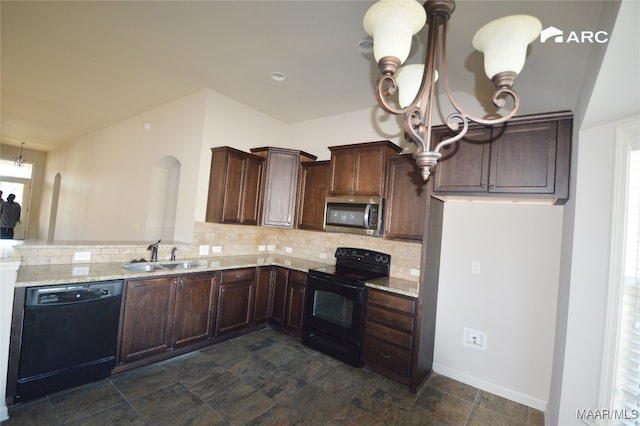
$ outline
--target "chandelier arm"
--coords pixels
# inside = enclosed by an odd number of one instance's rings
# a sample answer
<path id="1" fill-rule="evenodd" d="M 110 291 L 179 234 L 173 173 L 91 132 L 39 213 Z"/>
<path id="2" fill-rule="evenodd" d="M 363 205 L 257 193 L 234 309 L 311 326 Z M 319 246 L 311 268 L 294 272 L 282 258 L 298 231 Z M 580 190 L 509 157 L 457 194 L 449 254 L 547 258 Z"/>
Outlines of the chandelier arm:
<path id="1" fill-rule="evenodd" d="M 426 151 L 428 147 L 428 140 L 425 140 L 425 134 L 423 120 L 423 110 L 415 103 L 406 108 L 408 110 L 405 114 L 404 129 L 410 141 L 416 145 L 419 151 Z"/>
<path id="2" fill-rule="evenodd" d="M 387 112 L 392 114 L 397 115 L 405 114 L 408 108 L 404 108 L 400 109 L 394 107 L 386 101 L 386 98 L 394 95 L 398 88 L 395 78 L 391 75 L 382 75 L 378 80 L 376 84 L 376 97 L 379 105 Z"/>
<path id="3" fill-rule="evenodd" d="M 434 152 L 439 153 L 443 147 L 459 141 L 465 136 L 469 128 L 468 120 L 466 116 L 463 114 L 454 113 L 449 116 L 447 121 L 449 122 L 452 118 L 457 117 L 461 120 L 463 126 L 459 133 L 453 136 L 438 143 L 434 149 Z"/>

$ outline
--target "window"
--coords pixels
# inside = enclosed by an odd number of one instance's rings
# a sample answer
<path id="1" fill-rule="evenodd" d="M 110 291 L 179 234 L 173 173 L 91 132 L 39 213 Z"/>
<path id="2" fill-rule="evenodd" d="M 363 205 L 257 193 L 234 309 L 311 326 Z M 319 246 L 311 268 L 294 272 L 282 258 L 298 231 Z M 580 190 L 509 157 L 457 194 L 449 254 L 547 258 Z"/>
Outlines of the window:
<path id="1" fill-rule="evenodd" d="M 636 413 L 640 413 L 640 250 L 640 147 L 635 146 L 629 153 L 626 229 L 626 238 L 624 250 L 622 293 L 622 300 L 620 308 L 620 322 L 616 374 L 614 384 L 614 408 L 622 411 L 621 417 L 625 417 L 622 424 L 640 425 L 640 419 Z M 629 416 L 625 415 L 625 410 L 629 412 Z"/>
<path id="2" fill-rule="evenodd" d="M 30 179 L 32 175 L 32 165 L 28 163 L 24 163 L 21 167 L 16 167 L 14 161 L 4 160 L 0 160 L 0 176 L 5 177 L 12 177 L 19 178 Z"/>
<path id="3" fill-rule="evenodd" d="M 619 127 L 616 143 L 616 156 L 615 171 L 611 261 L 608 306 L 608 320 L 604 347 L 600 407 L 603 412 L 601 424 L 640 425 L 640 126 L 636 122 Z"/>

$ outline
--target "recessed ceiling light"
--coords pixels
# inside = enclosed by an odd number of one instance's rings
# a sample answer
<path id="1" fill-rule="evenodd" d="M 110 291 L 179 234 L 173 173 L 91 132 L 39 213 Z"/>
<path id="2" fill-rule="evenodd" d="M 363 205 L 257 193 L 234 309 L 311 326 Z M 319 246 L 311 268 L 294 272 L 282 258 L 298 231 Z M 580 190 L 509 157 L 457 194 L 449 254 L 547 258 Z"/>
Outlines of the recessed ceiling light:
<path id="1" fill-rule="evenodd" d="M 364 54 L 368 54 L 373 52 L 373 40 L 371 39 L 360 40 L 356 45 L 356 48 L 359 52 Z"/>
<path id="2" fill-rule="evenodd" d="M 287 75 L 281 72 L 272 72 L 271 74 L 271 78 L 276 81 L 279 82 L 281 82 L 285 80 Z"/>

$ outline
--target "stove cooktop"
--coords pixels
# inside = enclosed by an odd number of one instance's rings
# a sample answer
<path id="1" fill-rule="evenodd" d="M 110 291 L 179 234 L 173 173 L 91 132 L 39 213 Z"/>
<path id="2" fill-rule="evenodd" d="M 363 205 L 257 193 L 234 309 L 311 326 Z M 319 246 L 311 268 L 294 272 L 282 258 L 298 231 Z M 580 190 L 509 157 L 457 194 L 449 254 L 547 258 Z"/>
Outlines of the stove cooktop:
<path id="1" fill-rule="evenodd" d="M 365 282 L 375 278 L 388 276 L 390 268 L 390 260 L 391 256 L 386 254 L 364 249 L 339 247 L 335 252 L 336 261 L 335 265 L 312 269 L 308 272 L 312 275 L 321 276 L 329 279 L 333 279 L 360 285 L 364 285 Z"/>
<path id="2" fill-rule="evenodd" d="M 360 283 L 376 278 L 386 276 L 386 274 L 373 271 L 354 269 L 333 265 L 335 266 L 330 266 L 311 269 L 309 272 L 313 274 L 313 272 L 327 276 L 348 280 Z"/>

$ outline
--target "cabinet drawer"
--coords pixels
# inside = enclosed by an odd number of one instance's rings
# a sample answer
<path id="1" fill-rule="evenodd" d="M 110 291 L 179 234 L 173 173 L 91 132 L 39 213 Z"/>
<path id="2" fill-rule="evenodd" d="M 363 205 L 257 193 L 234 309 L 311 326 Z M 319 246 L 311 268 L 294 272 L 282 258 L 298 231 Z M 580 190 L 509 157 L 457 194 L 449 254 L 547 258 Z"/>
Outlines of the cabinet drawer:
<path id="1" fill-rule="evenodd" d="M 366 335 L 387 342 L 400 346 L 407 349 L 411 349 L 412 339 L 412 335 L 399 331 L 368 321 L 366 323 Z"/>
<path id="2" fill-rule="evenodd" d="M 414 319 L 411 317 L 400 314 L 382 309 L 372 306 L 367 307 L 366 321 L 372 321 L 411 332 L 413 331 Z"/>
<path id="3" fill-rule="evenodd" d="M 400 311 L 413 315 L 415 312 L 415 299 L 404 298 L 386 293 L 370 290 L 368 292 L 368 303 L 373 304 Z"/>
<path id="4" fill-rule="evenodd" d="M 290 270 L 289 273 L 289 281 L 295 283 L 302 285 L 306 285 L 306 276 L 307 274 L 303 272 L 295 270 Z"/>
<path id="5" fill-rule="evenodd" d="M 365 337 L 365 346 L 364 355 L 365 365 L 369 362 L 404 376 L 410 375 L 410 365 L 411 355 L 410 351 L 398 347 L 372 338 Z"/>
<path id="6" fill-rule="evenodd" d="M 226 284 L 229 283 L 242 281 L 251 280 L 255 279 L 256 273 L 255 268 L 245 268 L 247 269 L 242 269 L 224 270 L 222 273 L 222 280 L 220 280 Z"/>

